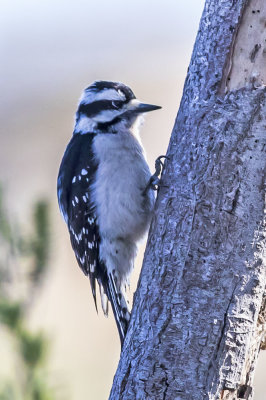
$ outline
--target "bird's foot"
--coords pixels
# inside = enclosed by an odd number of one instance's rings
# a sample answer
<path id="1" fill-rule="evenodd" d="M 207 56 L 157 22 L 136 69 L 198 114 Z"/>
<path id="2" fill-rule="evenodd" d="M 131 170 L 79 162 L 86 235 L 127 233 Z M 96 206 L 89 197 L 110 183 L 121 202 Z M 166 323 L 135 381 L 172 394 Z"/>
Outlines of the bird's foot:
<path id="1" fill-rule="evenodd" d="M 160 186 L 165 186 L 161 184 L 161 181 L 160 176 L 163 170 L 164 164 L 161 160 L 164 158 L 165 159 L 169 160 L 169 157 L 162 155 L 164 156 L 159 156 L 155 161 L 155 173 L 151 176 L 147 185 L 143 193 L 145 195 L 149 189 L 156 190 L 158 190 Z"/>

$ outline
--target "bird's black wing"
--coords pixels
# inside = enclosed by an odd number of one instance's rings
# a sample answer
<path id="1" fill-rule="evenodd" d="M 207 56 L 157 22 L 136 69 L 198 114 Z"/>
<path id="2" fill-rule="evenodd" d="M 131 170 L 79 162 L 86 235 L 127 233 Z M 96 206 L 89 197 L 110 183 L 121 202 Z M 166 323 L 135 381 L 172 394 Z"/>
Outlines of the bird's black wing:
<path id="1" fill-rule="evenodd" d="M 116 286 L 115 280 L 111 272 L 108 273 L 105 266 L 99 259 L 99 246 L 100 240 L 95 207 L 91 199 L 90 187 L 94 181 L 97 168 L 97 164 L 93 157 L 92 146 L 94 134 L 74 134 L 67 147 L 59 170 L 57 190 L 60 209 L 68 226 L 72 247 L 79 265 L 86 276 L 89 276 L 96 309 L 97 310 L 95 281 L 98 280 L 101 297 L 102 307 L 105 314 L 108 314 L 108 299 L 110 300 L 121 340 L 122 345 L 126 332 L 129 318 L 129 314 L 126 301 Z"/>
<path id="2" fill-rule="evenodd" d="M 72 247 L 74 251 L 79 265 L 85 275 L 89 276 L 94 300 L 96 305 L 95 279 L 101 278 L 101 275 L 105 275 L 104 267 L 99 262 L 99 236 L 97 222 L 94 205 L 92 203 L 89 189 L 94 179 L 97 168 L 97 164 L 93 158 L 92 145 L 94 134 L 89 133 L 84 135 L 78 134 L 74 134 L 66 149 L 60 168 L 58 178 L 58 199 L 60 208 L 69 230 Z"/>

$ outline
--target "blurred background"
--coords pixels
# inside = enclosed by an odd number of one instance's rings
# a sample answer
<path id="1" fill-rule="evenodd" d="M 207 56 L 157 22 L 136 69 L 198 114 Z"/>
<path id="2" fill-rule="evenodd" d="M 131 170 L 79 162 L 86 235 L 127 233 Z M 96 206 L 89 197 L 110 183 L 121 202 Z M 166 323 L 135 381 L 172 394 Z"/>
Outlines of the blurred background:
<path id="1" fill-rule="evenodd" d="M 0 400 L 34 399 L 103 400 L 108 398 L 120 353 L 120 344 L 113 317 L 105 319 L 101 311 L 96 314 L 88 280 L 79 270 L 71 248 L 66 227 L 58 211 L 56 192 L 57 173 L 64 150 L 72 134 L 74 115 L 79 97 L 83 89 L 96 79 L 117 80 L 129 85 L 140 100 L 163 106 L 162 110 L 147 116 L 141 135 L 151 169 L 157 156 L 165 154 L 181 96 L 186 73 L 204 4 L 204 0 L 166 1 L 78 0 L 74 1 L 50 0 L 37 2 L 32 0 L 2 0 L 0 17 L 1 85 L 0 181 L 2 190 L 0 208 L 0 241 L 2 276 L 0 303 L 0 355 Z M 266 383 L 262 368 L 266 366 L 266 356 L 261 354 L 257 371 L 255 400 L 265 400 Z M 139 254 L 131 288 L 131 299 L 135 290 L 143 254 L 144 244 Z M 41 388 L 39 397 L 20 394 L 30 389 L 34 378 Z"/>

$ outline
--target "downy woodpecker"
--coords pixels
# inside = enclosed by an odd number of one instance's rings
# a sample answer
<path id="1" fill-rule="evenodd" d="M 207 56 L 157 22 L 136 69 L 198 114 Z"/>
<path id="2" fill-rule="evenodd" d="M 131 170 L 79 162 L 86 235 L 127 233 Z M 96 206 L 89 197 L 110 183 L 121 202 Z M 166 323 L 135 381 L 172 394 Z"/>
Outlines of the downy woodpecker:
<path id="1" fill-rule="evenodd" d="M 159 181 L 152 178 L 138 134 L 138 129 L 143 113 L 162 108 L 158 106 L 142 103 L 137 100 L 131 89 L 122 83 L 105 81 L 96 81 L 84 90 L 77 110 L 73 135 L 65 151 L 59 171 L 57 189 L 59 206 L 69 231 L 71 243 L 78 263 L 85 275 L 89 277 L 96 308 L 96 298 L 95 279 L 98 283 L 104 315 L 108 315 L 108 299 L 111 303 L 122 345 L 126 332 L 130 316 L 124 290 L 133 267 L 138 242 L 148 230 L 154 203 L 153 184 Z"/>

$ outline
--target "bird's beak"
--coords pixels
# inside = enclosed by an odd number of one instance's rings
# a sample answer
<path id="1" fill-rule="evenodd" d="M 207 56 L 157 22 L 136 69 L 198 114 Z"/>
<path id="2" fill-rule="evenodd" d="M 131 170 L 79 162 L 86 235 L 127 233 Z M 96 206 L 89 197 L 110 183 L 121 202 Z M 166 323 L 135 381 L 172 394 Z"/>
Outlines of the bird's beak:
<path id="1" fill-rule="evenodd" d="M 133 112 L 140 113 L 144 113 L 159 109 L 161 109 L 161 106 L 153 105 L 139 102 L 138 100 L 134 99 L 135 100 L 131 100 L 128 104 L 128 110 Z"/>

